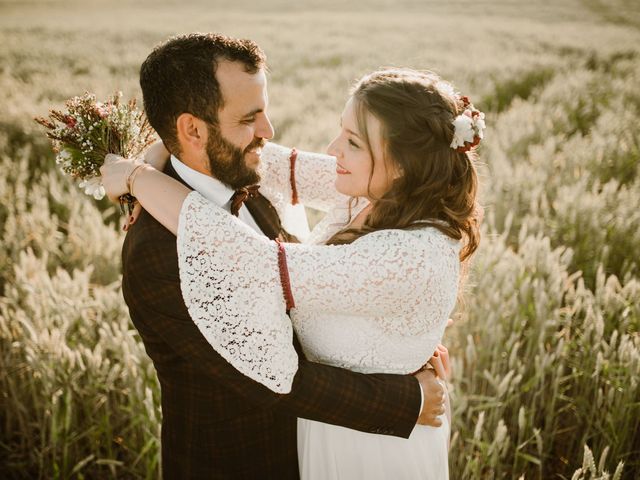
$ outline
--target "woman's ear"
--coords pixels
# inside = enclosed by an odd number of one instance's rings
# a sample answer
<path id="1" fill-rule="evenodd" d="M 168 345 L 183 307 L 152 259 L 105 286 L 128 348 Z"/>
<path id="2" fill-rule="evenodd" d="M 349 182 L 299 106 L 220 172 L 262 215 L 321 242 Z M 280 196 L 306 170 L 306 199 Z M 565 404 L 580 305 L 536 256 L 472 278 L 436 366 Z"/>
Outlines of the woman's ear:
<path id="1" fill-rule="evenodd" d="M 183 113 L 176 119 L 177 136 L 182 149 L 188 149 L 192 151 L 199 151 L 205 148 L 207 143 L 207 132 L 206 123 L 202 120 L 188 113 Z"/>

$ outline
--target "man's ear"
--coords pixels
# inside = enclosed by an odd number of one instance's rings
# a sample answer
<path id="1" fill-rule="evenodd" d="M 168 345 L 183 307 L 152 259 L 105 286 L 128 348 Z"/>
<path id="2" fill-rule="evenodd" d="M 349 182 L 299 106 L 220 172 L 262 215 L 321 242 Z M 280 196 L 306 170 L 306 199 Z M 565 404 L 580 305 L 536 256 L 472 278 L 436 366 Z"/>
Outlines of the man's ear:
<path id="1" fill-rule="evenodd" d="M 204 121 L 188 113 L 183 113 L 176 119 L 176 124 L 178 140 L 182 147 L 192 150 L 199 151 L 206 147 L 207 139 L 207 127 Z"/>

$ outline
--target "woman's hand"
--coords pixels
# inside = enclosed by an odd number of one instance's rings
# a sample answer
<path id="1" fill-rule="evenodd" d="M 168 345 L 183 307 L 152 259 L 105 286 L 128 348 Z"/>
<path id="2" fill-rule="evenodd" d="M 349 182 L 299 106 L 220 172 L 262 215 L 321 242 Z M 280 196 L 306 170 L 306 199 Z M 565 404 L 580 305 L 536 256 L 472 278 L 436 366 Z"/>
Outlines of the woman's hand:
<path id="1" fill-rule="evenodd" d="M 129 193 L 128 180 L 136 167 L 142 163 L 138 161 L 124 158 L 120 156 L 112 154 L 108 154 L 103 165 L 100 169 L 102 180 L 107 196 L 114 202 L 118 202 L 120 196 Z M 126 231 L 135 223 L 141 212 L 142 208 L 139 202 L 135 202 L 133 210 L 129 216 L 127 217 L 123 226 L 123 230 Z"/>
<path id="2" fill-rule="evenodd" d="M 114 154 L 107 154 L 103 165 L 100 169 L 103 184 L 106 194 L 112 201 L 116 202 L 120 196 L 129 193 L 128 180 L 134 169 L 141 163 L 131 159 L 127 159 Z"/>
<path id="3" fill-rule="evenodd" d="M 435 352 L 428 362 L 435 370 L 439 378 L 445 381 L 447 380 L 451 373 L 448 350 L 444 345 L 440 344 L 436 347 Z"/>
<path id="4" fill-rule="evenodd" d="M 157 170 L 162 172 L 170 158 L 170 153 L 165 147 L 162 141 L 158 141 L 149 147 L 145 153 L 144 157 L 144 161 L 152 166 Z"/>
<path id="5" fill-rule="evenodd" d="M 131 194 L 149 214 L 172 233 L 177 234 L 181 208 L 185 200 L 192 191 L 179 181 L 159 171 L 145 163 L 128 159 L 115 155 L 106 155 L 104 164 L 100 170 L 105 191 L 111 200 L 117 201 L 119 197 L 127 193 Z M 141 207 L 134 207 L 134 214 L 129 217 L 127 224 L 133 223 Z"/>

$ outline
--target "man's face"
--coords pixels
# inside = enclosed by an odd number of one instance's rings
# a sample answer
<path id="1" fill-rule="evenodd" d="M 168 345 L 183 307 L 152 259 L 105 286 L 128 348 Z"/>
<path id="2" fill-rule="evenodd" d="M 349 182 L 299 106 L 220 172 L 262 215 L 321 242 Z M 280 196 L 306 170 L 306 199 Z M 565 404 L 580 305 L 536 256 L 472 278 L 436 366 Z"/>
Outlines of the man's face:
<path id="1" fill-rule="evenodd" d="M 266 112 L 268 101 L 266 76 L 264 70 L 260 70 L 254 74 L 247 73 L 240 62 L 220 61 L 216 73 L 225 105 L 218 111 L 218 126 L 210 125 L 208 131 L 207 152 L 212 175 L 224 183 L 235 189 L 257 183 L 260 179 L 257 169 L 260 163 L 261 148 L 265 142 L 273 137 L 274 131 Z"/>

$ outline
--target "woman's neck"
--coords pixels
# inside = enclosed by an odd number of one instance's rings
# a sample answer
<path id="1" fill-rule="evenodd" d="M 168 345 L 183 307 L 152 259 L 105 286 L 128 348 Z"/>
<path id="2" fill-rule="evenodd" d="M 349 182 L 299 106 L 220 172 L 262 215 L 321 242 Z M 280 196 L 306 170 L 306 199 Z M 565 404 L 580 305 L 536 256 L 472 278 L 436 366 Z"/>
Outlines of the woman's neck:
<path id="1" fill-rule="evenodd" d="M 360 211 L 352 220 L 349 225 L 349 228 L 361 228 L 364 224 L 368 216 L 372 209 L 373 205 L 374 204 L 370 203 Z"/>

